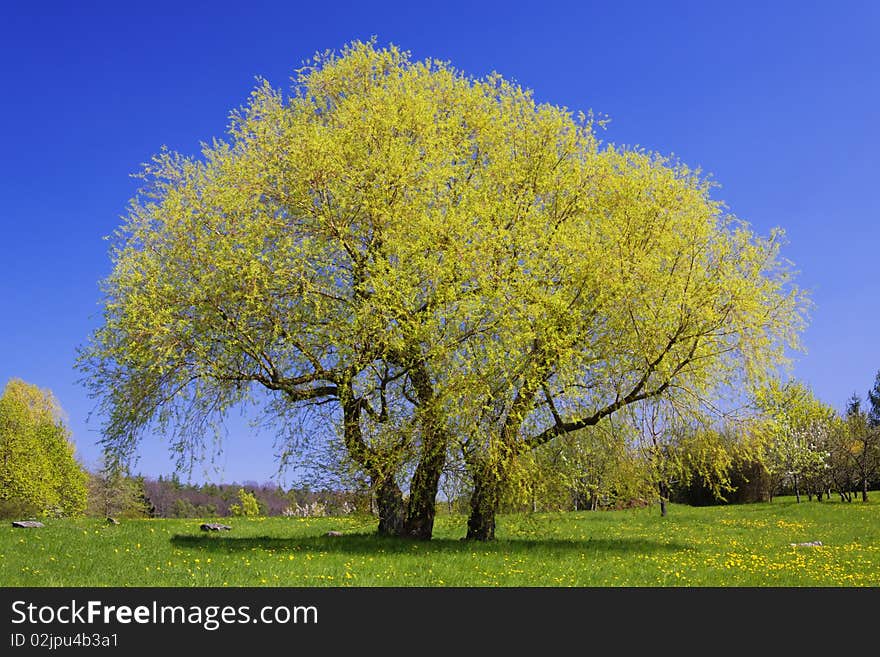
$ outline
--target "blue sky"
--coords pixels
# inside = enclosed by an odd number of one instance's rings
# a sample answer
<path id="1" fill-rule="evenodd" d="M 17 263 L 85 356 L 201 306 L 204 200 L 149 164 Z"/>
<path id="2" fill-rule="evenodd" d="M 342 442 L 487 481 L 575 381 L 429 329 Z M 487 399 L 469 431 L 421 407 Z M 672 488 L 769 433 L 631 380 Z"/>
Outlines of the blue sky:
<path id="1" fill-rule="evenodd" d="M 761 233 L 783 226 L 790 242 L 783 254 L 793 261 L 816 304 L 794 372 L 820 399 L 842 410 L 849 394 L 866 392 L 880 366 L 880 298 L 876 263 L 880 238 L 880 2 L 445 2 L 441 3 L 293 2 L 30 2 L 6 0 L 0 22 L 0 356 L 0 386 L 13 376 L 52 389 L 65 409 L 80 458 L 91 466 L 97 459 L 98 417 L 86 422 L 92 406 L 73 366 L 76 350 L 100 319 L 98 282 L 110 272 L 106 236 L 114 231 L 137 185 L 130 176 L 162 146 L 195 154 L 201 141 L 224 135 L 229 111 L 244 103 L 258 75 L 285 89 L 295 68 L 311 54 L 375 35 L 380 44 L 394 43 L 420 57 L 440 58 L 477 77 L 495 71 L 533 90 L 538 100 L 610 116 L 606 140 L 673 154 L 710 174 L 721 185 L 714 195 Z M 194 479 L 267 481 L 275 471 L 271 436 L 233 425 L 225 451 L 212 469 L 194 472 Z M 138 470 L 154 476 L 173 470 L 164 445 L 158 438 L 143 444 Z"/>

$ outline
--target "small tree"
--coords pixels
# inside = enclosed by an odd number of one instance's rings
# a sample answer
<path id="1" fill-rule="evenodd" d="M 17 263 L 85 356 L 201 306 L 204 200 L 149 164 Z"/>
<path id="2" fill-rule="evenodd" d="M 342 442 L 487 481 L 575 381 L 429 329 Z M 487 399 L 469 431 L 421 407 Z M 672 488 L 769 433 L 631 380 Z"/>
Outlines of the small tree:
<path id="1" fill-rule="evenodd" d="M 763 434 L 762 462 L 769 473 L 774 490 L 787 481 L 792 486 L 797 502 L 801 502 L 801 487 L 803 482 L 825 469 L 830 453 L 827 448 L 828 440 L 836 415 L 833 409 L 817 399 L 806 385 L 796 381 L 790 381 L 781 385 L 777 382 L 773 382 L 756 392 L 756 404 L 762 415 L 759 429 Z"/>
<path id="2" fill-rule="evenodd" d="M 261 515 L 260 505 L 254 493 L 239 487 L 237 494 L 239 503 L 230 506 L 230 511 L 233 516 L 248 517 L 257 517 Z"/>
<path id="3" fill-rule="evenodd" d="M 879 393 L 876 382 L 873 390 L 869 392 L 871 407 L 868 411 L 862 409 L 861 400 L 856 393 L 852 395 L 848 401 L 845 419 L 845 428 L 848 448 L 844 452 L 851 464 L 857 480 L 863 503 L 868 501 L 869 482 L 880 472 L 880 426 L 877 422 L 876 412 L 880 409 L 875 404 L 875 400 L 880 401 Z"/>
<path id="4" fill-rule="evenodd" d="M 633 438 L 632 426 L 609 418 L 594 427 L 573 432 L 535 450 L 531 456 L 536 464 L 533 479 L 534 510 L 540 505 L 549 510 L 596 510 L 603 506 L 612 506 L 616 504 L 628 504 L 635 500 L 649 497 L 648 483 L 649 479 L 643 461 L 632 448 Z"/>
<path id="5" fill-rule="evenodd" d="M 87 474 L 75 457 L 73 445 L 70 441 L 70 433 L 62 418 L 62 409 L 50 390 L 44 390 L 18 379 L 12 379 L 8 383 L 0 400 L 0 508 L 4 507 L 10 512 L 25 510 L 38 514 L 79 515 L 85 511 L 87 500 Z"/>
<path id="6" fill-rule="evenodd" d="M 105 462 L 100 469 L 95 472 L 90 473 L 88 492 L 88 515 L 131 517 L 144 517 L 150 515 L 150 505 L 146 498 L 142 479 L 130 476 L 121 466 L 112 462 Z"/>
<path id="7" fill-rule="evenodd" d="M 749 463 L 752 457 L 749 442 L 730 424 L 718 427 L 697 425 L 684 432 L 676 446 L 681 464 L 683 489 L 699 490 L 713 503 L 729 501 L 729 496 L 737 492 L 737 484 L 733 478 L 739 479 L 739 483 L 747 483 L 743 479 L 742 465 Z"/>
<path id="8" fill-rule="evenodd" d="M 875 374 L 875 379 L 872 387 L 868 392 L 869 409 L 867 411 L 867 420 L 871 427 L 880 427 L 880 370 Z M 854 394 L 850 401 L 857 396 Z"/>

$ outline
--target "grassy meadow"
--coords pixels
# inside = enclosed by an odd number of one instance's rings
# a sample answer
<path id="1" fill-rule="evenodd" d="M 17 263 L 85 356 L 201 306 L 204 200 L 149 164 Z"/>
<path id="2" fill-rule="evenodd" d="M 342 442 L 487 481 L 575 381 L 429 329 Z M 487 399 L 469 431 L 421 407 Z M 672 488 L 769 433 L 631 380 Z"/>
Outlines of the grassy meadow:
<path id="1" fill-rule="evenodd" d="M 778 498 L 771 503 L 703 508 L 671 505 L 667 518 L 661 518 L 657 508 L 616 511 L 500 515 L 496 542 L 487 544 L 459 541 L 465 530 L 464 516 L 439 515 L 432 542 L 380 538 L 374 535 L 376 521 L 373 517 L 219 519 L 234 528 L 228 532 L 202 533 L 197 519 L 122 520 L 117 527 L 96 519 L 50 519 L 39 529 L 16 529 L 6 520 L 0 530 L 0 586 L 235 586 L 606 587 L 761 587 L 880 587 L 880 495 L 875 493 L 870 503 L 825 501 L 795 503 L 794 498 Z M 791 543 L 822 541 L 821 547 L 797 547 Z M 325 536 L 329 530 L 344 532 L 342 537 Z"/>

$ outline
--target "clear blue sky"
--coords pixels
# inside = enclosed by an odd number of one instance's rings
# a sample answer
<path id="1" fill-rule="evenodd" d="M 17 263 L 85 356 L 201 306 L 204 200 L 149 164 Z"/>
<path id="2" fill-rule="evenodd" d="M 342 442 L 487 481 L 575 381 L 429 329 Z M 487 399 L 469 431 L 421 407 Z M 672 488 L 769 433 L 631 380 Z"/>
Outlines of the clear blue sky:
<path id="1" fill-rule="evenodd" d="M 200 141 L 223 135 L 229 110 L 244 103 L 257 75 L 285 88 L 294 68 L 315 52 L 373 36 L 411 51 L 416 58 L 437 57 L 477 76 L 496 71 L 534 90 L 537 99 L 610 116 L 606 139 L 672 154 L 712 175 L 721 186 L 715 195 L 763 234 L 775 225 L 786 229 L 790 243 L 784 254 L 796 264 L 801 285 L 812 290 L 816 307 L 795 372 L 823 400 L 841 409 L 852 392 L 865 394 L 880 366 L 880 275 L 880 2 L 444 2 L 440 3 L 294 2 L 31 2 L 5 0 L 0 21 L 0 347 L 0 386 L 13 376 L 53 390 L 67 413 L 80 459 L 91 465 L 97 460 L 98 419 L 86 420 L 92 405 L 73 368 L 75 351 L 99 321 L 99 281 L 110 272 L 106 236 L 115 230 L 137 183 L 130 176 L 162 146 L 188 153 L 196 153 Z M 218 469 L 194 475 L 219 481 L 268 480 L 275 470 L 271 435 L 250 436 L 244 427 L 234 427 Z M 161 440 L 145 442 L 137 469 L 148 475 L 172 471 Z"/>

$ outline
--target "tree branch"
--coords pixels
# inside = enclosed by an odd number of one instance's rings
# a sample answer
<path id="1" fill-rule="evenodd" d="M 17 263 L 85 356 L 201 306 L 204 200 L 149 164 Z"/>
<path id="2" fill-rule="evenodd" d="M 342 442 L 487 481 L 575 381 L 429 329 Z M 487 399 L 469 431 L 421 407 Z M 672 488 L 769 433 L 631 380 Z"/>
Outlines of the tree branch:
<path id="1" fill-rule="evenodd" d="M 677 365 L 664 383 L 652 390 L 643 390 L 650 376 L 662 360 L 676 343 L 675 335 L 659 356 L 651 363 L 641 378 L 624 398 L 618 397 L 615 401 L 596 411 L 592 415 L 568 422 L 562 421 L 554 410 L 554 425 L 540 433 L 525 440 L 524 444 L 527 449 L 534 449 L 558 436 L 591 426 L 623 407 L 642 400 L 661 395 L 671 385 L 673 377 L 681 371 L 693 359 L 698 343 L 695 339 L 687 356 Z"/>

